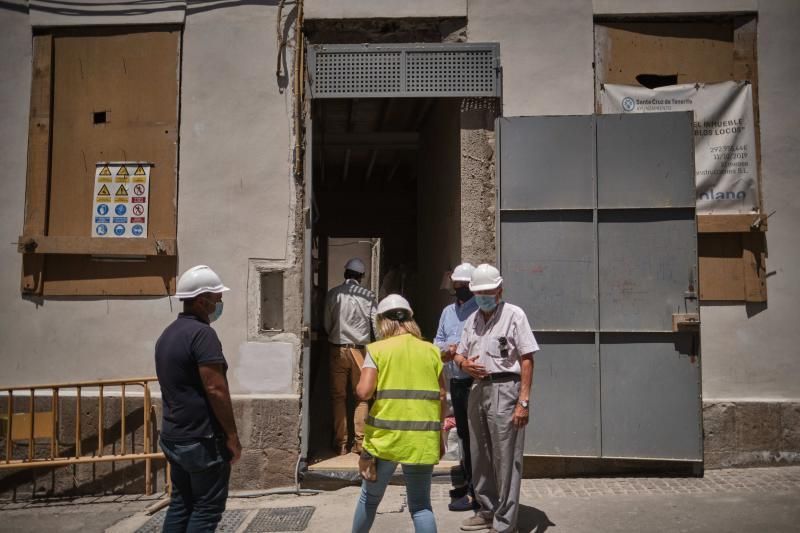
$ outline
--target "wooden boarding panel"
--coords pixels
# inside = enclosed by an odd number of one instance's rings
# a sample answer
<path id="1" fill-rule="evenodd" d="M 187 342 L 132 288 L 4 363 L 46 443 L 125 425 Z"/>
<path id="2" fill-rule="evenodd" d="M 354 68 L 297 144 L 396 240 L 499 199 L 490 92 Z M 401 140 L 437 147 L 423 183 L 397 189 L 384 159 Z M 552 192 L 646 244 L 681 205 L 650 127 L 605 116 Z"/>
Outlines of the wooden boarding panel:
<path id="1" fill-rule="evenodd" d="M 18 242 L 18 251 L 40 254 L 79 254 L 102 255 L 139 255 L 146 256 L 177 255 L 177 239 L 108 239 L 88 237 L 29 236 L 21 236 Z M 34 246 L 35 250 L 28 250 Z"/>
<path id="2" fill-rule="evenodd" d="M 738 214 L 734 215 L 697 215 L 698 229 L 698 233 L 745 233 L 753 231 L 766 231 L 767 227 L 766 217 L 756 214 Z"/>
<path id="3" fill-rule="evenodd" d="M 48 257 L 45 273 L 45 296 L 143 296 L 147 295 L 162 296 L 175 293 L 175 272 L 177 268 L 177 256 L 158 256 L 123 262 L 111 262 L 85 255 L 60 255 Z"/>
<path id="4" fill-rule="evenodd" d="M 746 302 L 767 302 L 766 276 L 766 240 L 765 233 L 755 232 L 741 234 L 742 239 L 743 251 L 744 289 Z"/>
<path id="5" fill-rule="evenodd" d="M 699 285 L 700 299 L 707 301 L 745 301 L 745 278 L 741 234 L 737 233 L 711 234 L 700 233 L 698 237 Z"/>
<path id="6" fill-rule="evenodd" d="M 177 159 L 180 46 L 180 29 L 175 27 L 149 27 L 141 29 L 113 28 L 58 30 L 53 36 L 53 125 L 50 173 L 49 218 L 45 235 L 53 237 L 90 237 L 91 229 L 95 164 L 104 161 L 142 161 L 152 163 L 148 213 L 148 238 L 153 239 L 175 239 L 177 226 Z M 177 266 L 176 259 L 154 258 L 143 263 L 119 262 L 98 262 L 88 256 L 47 256 L 43 286 L 43 295 L 165 295 L 165 287 L 173 287 Z M 114 245 L 109 245 L 108 254 L 113 254 Z M 75 253 L 87 253 L 76 247 Z"/>
<path id="7" fill-rule="evenodd" d="M 741 16 L 734 19 L 734 80 L 750 80 L 752 88 L 752 97 L 754 109 L 756 161 L 758 168 L 759 211 L 764 213 L 761 160 L 760 123 L 759 88 L 757 61 L 757 19 L 753 16 Z"/>
<path id="8" fill-rule="evenodd" d="M 643 74 L 677 75 L 677 83 L 711 83 L 734 79 L 734 43 L 733 20 L 718 22 L 605 22 L 597 26 L 597 32 L 602 34 L 600 41 L 604 43 L 604 48 L 597 51 L 602 57 L 602 70 L 598 68 L 597 75 L 601 83 L 639 85 L 636 76 Z"/>
<path id="9" fill-rule="evenodd" d="M 36 35 L 33 40 L 34 57 L 31 90 L 31 104 L 29 130 L 25 216 L 23 232 L 27 234 L 42 234 L 46 231 L 49 179 L 52 82 L 52 55 L 53 41 L 51 35 Z M 42 280 L 45 257 L 25 254 L 22 259 L 22 291 L 27 294 L 41 295 L 43 287 Z"/>

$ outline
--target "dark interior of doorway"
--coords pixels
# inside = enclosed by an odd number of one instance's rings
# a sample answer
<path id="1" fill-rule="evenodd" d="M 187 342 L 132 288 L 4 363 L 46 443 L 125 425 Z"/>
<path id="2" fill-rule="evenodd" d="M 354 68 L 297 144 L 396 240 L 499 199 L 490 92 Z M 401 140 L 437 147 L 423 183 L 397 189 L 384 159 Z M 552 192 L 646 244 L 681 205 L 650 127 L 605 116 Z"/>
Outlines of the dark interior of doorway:
<path id="1" fill-rule="evenodd" d="M 359 99 L 321 99 L 312 101 L 312 276 L 311 299 L 312 335 L 310 383 L 309 463 L 313 464 L 331 457 L 332 424 L 329 389 L 329 344 L 323 325 L 323 313 L 329 268 L 333 279 L 342 280 L 343 265 L 330 263 L 329 239 L 356 238 L 380 239 L 379 297 L 392 292 L 402 292 L 410 301 L 425 336 L 430 339 L 434 335 L 440 310 L 450 298 L 443 281 L 444 273 L 460 260 L 460 98 L 364 98 Z"/>

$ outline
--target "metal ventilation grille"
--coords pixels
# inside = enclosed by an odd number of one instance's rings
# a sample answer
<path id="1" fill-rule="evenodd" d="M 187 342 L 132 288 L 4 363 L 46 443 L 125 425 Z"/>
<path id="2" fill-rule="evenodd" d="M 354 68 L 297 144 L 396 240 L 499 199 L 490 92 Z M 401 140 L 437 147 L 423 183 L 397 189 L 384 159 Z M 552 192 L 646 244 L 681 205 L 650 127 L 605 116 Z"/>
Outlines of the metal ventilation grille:
<path id="1" fill-rule="evenodd" d="M 495 57 L 492 50 L 477 51 L 425 52 L 408 52 L 407 57 L 407 90 L 412 93 L 467 93 L 471 95 L 480 94 L 494 95 L 496 78 Z"/>
<path id="2" fill-rule="evenodd" d="M 499 47 L 495 44 L 464 43 L 460 44 L 390 45 L 314 45 L 309 50 L 309 76 L 313 98 L 380 97 L 500 97 Z"/>
<path id="3" fill-rule="evenodd" d="M 365 95 L 401 91 L 401 51 L 380 53 L 368 52 L 338 53 L 318 54 L 316 59 L 314 80 L 315 92 L 326 93 L 340 93 Z"/>

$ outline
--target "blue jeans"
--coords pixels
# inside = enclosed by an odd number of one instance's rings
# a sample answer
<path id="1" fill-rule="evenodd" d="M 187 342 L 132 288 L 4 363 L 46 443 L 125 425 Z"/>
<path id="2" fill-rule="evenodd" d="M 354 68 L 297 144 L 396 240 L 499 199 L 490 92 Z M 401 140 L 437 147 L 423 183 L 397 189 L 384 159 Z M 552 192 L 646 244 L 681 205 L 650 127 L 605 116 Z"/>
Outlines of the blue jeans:
<path id="1" fill-rule="evenodd" d="M 191 441 L 172 441 L 161 438 L 160 445 L 170 463 L 172 488 L 170 504 L 165 519 L 162 531 L 167 533 L 202 532 L 213 532 L 221 519 L 226 503 L 231 468 L 225 454 L 224 443 L 221 439 L 208 438 Z"/>
<path id="2" fill-rule="evenodd" d="M 436 533 L 437 529 L 430 498 L 433 465 L 401 465 L 406 485 L 408 505 L 416 533 Z M 386 488 L 398 463 L 376 459 L 377 478 L 375 482 L 362 481 L 361 493 L 356 508 L 352 529 L 352 533 L 365 533 L 369 531 L 373 524 L 378 506 L 383 497 Z"/>

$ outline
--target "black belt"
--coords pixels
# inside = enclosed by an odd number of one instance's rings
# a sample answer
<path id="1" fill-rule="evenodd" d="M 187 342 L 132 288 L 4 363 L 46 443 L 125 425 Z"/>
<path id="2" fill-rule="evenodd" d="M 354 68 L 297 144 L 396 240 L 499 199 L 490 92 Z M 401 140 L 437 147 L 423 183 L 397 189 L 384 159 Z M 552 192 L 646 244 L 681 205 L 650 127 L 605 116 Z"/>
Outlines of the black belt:
<path id="1" fill-rule="evenodd" d="M 498 373 L 494 373 L 488 374 L 481 379 L 482 381 L 491 382 L 500 381 L 509 379 L 514 378 L 519 379 L 520 375 L 516 373 L 510 372 L 500 372 Z"/>
<path id="2" fill-rule="evenodd" d="M 361 349 L 365 348 L 365 345 L 351 344 L 341 344 L 329 343 L 336 347 L 349 348 Z"/>
<path id="3" fill-rule="evenodd" d="M 475 379 L 471 377 L 459 378 L 454 378 L 456 377 L 450 379 L 451 383 L 462 384 L 468 383 L 471 384 L 474 380 Z"/>

